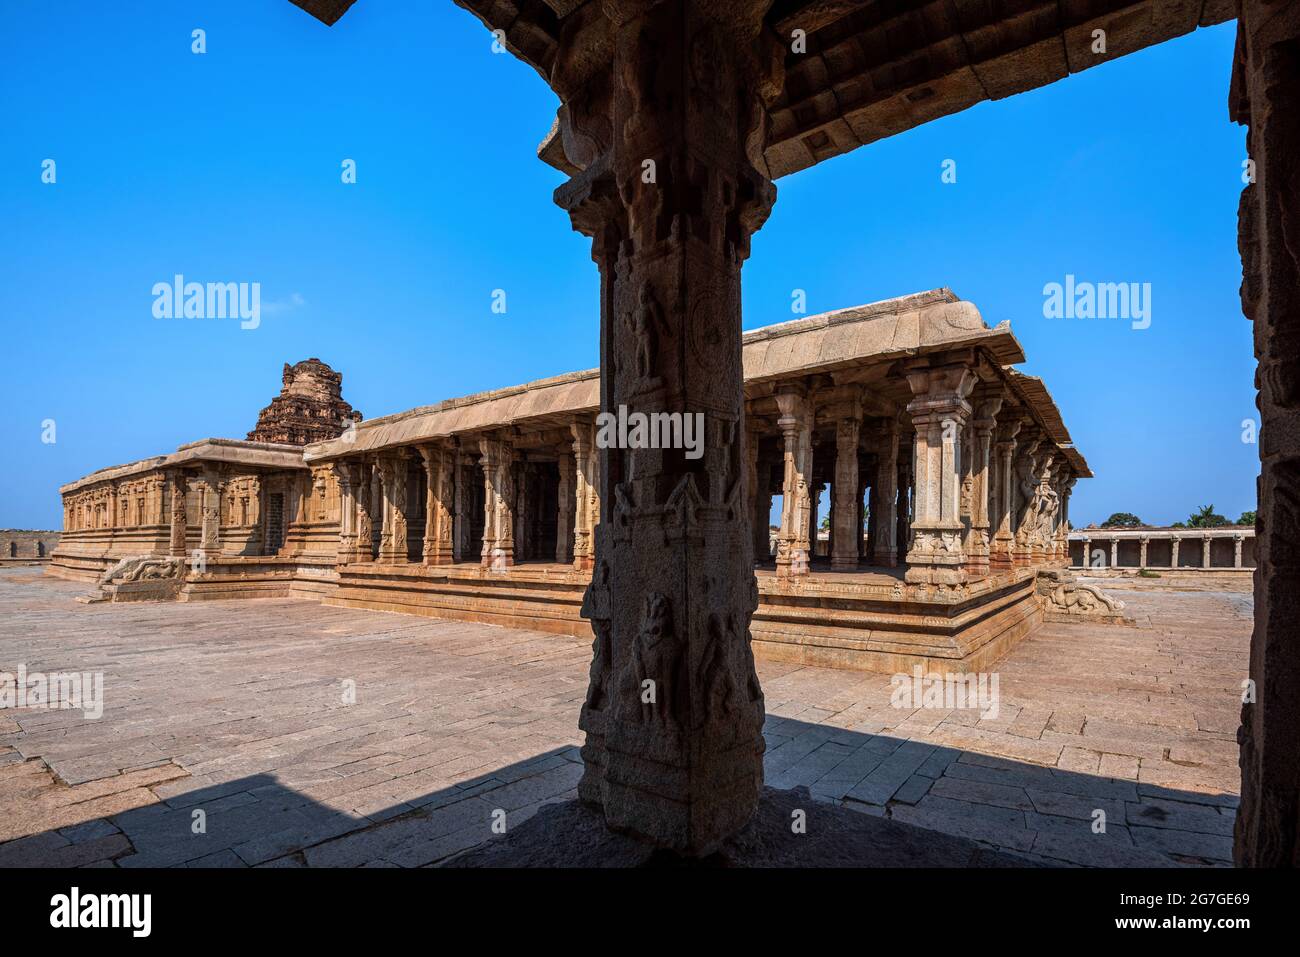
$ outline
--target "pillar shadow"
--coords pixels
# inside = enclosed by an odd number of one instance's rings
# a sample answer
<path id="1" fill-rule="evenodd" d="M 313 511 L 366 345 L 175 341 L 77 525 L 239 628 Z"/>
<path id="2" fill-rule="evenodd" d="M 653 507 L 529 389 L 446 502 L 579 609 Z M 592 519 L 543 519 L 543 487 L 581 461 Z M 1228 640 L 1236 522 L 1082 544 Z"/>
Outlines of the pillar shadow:
<path id="1" fill-rule="evenodd" d="M 853 812 L 880 820 L 859 854 L 836 835 L 821 834 L 834 848 L 836 866 L 1036 865 L 1112 867 L 1229 866 L 1236 796 L 1181 790 L 1023 762 L 886 734 L 872 734 L 769 715 L 765 730 L 767 791 L 746 846 L 765 842 L 762 863 L 790 867 L 825 855 L 790 831 L 791 808 L 807 811 L 808 835 L 827 829 L 846 831 Z M 354 775 L 295 766 L 186 790 L 184 779 L 169 783 L 163 801 L 22 836 L 0 844 L 0 867 L 79 866 L 156 867 L 290 867 L 423 866 L 443 864 L 470 850 L 469 862 L 514 863 L 520 858 L 480 851 L 506 836 L 535 850 L 540 846 L 572 847 L 574 813 L 575 790 L 582 768 L 576 747 L 562 747 L 426 792 L 417 785 L 422 772 L 373 784 L 383 763 L 371 761 Z"/>

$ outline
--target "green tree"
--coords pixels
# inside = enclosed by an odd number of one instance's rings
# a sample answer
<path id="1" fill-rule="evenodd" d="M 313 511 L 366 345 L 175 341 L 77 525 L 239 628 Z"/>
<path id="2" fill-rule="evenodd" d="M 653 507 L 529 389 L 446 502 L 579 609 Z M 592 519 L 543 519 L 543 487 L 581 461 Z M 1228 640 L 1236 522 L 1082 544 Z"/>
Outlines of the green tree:
<path id="1" fill-rule="evenodd" d="M 1236 524 L 1241 525 L 1248 525 L 1253 526 L 1256 522 L 1256 510 L 1250 510 L 1242 513 Z"/>
<path id="2" fill-rule="evenodd" d="M 1123 512 L 1118 512 L 1112 514 L 1109 518 L 1102 523 L 1101 527 L 1105 528 L 1124 527 L 1137 527 L 1143 524 L 1137 516 L 1131 513 Z"/>
<path id="3" fill-rule="evenodd" d="M 1188 528 L 1207 528 L 1220 527 L 1229 524 L 1227 518 L 1214 511 L 1213 504 L 1200 507 L 1186 522 Z"/>

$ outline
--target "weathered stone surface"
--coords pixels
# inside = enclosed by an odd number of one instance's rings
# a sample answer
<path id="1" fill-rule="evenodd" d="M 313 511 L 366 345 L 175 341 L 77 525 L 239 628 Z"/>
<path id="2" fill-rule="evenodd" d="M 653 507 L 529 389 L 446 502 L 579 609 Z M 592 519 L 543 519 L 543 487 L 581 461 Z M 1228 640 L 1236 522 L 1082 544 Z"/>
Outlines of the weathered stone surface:
<path id="1" fill-rule="evenodd" d="M 328 607 L 306 600 L 164 605 L 77 605 L 79 585 L 14 569 L 0 572 L 0 672 L 19 662 L 52 671 L 70 661 L 105 674 L 105 714 L 96 722 L 71 711 L 14 710 L 0 713 L 0 856 L 27 862 L 178 866 L 427 865 L 493 839 L 493 813 L 500 810 L 510 835 L 552 803 L 572 800 L 582 769 L 574 716 L 584 697 L 587 643 L 553 635 Z M 770 662 L 756 665 L 766 690 L 766 779 L 809 786 L 809 819 L 815 826 L 826 806 L 918 824 L 1042 860 L 1088 865 L 1220 863 L 1236 803 L 1231 733 L 1203 726 L 1197 715 L 1235 706 L 1249 627 L 1249 596 L 1149 591 L 1131 593 L 1143 628 L 1052 623 L 1025 641 L 1000 665 L 1002 715 L 970 725 L 963 710 L 893 708 L 888 676 Z M 1102 776 L 1097 767 L 1073 771 L 1063 744 L 1022 736 L 1041 721 L 1043 737 L 1185 754 L 1177 780 L 1157 784 Z M 342 703 L 342 680 L 357 679 L 357 703 Z M 1179 682 L 1156 694 L 1148 688 L 1178 668 Z M 207 814 L 206 837 L 190 832 L 196 809 Z M 1096 809 L 1107 814 L 1107 834 L 1089 831 Z M 764 837 L 756 860 L 786 853 Z M 1066 703 L 1060 723 L 1040 717 Z M 187 681 L 197 660 L 203 675 Z"/>
<path id="2" fill-rule="evenodd" d="M 259 414 L 256 427 L 246 435 L 249 441 L 296 445 L 333 439 L 364 417 L 342 398 L 342 375 L 318 359 L 311 358 L 292 365 L 284 364 L 281 393 Z"/>
<path id="3" fill-rule="evenodd" d="M 445 867 L 675 867 L 684 866 L 729 867 L 1003 867 L 1035 866 L 1035 862 L 992 850 L 975 841 L 929 831 L 900 822 L 856 813 L 849 809 L 816 803 L 806 788 L 783 791 L 764 787 L 750 823 L 703 860 L 662 853 L 650 845 L 609 830 L 600 814 L 577 800 L 542 809 L 531 822 L 500 839 L 452 859 Z M 791 823 L 801 811 L 806 820 L 807 833 L 795 833 Z"/>

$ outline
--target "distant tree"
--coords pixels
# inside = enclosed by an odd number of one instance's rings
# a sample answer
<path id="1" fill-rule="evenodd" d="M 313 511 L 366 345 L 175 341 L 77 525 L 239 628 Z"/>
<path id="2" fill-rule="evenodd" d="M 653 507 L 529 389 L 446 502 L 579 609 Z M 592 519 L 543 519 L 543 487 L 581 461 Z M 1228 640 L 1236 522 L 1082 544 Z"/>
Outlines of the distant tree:
<path id="1" fill-rule="evenodd" d="M 1203 506 L 1190 516 L 1186 523 L 1188 528 L 1207 528 L 1220 527 L 1229 524 L 1225 517 L 1215 512 L 1212 504 Z"/>
<path id="2" fill-rule="evenodd" d="M 1112 514 L 1109 518 L 1102 523 L 1101 527 L 1105 528 L 1124 527 L 1137 527 L 1143 524 L 1141 520 L 1134 514 L 1125 512 L 1118 512 Z"/>
<path id="3" fill-rule="evenodd" d="M 828 514 L 822 518 L 819 528 L 822 530 L 829 530 L 830 526 L 830 518 Z"/>
<path id="4" fill-rule="evenodd" d="M 1256 522 L 1256 510 L 1250 510 L 1242 513 L 1236 524 L 1253 526 Z"/>

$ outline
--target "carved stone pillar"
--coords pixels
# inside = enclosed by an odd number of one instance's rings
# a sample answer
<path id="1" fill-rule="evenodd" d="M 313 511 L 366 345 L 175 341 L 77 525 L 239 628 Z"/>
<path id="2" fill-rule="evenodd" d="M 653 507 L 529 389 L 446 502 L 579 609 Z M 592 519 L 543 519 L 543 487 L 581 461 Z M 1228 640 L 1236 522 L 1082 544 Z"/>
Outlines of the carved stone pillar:
<path id="1" fill-rule="evenodd" d="M 810 544 L 809 551 L 810 562 L 817 555 L 820 548 L 820 518 L 819 509 L 821 498 L 825 488 L 825 483 L 817 483 L 810 488 L 809 497 L 808 540 Z"/>
<path id="2" fill-rule="evenodd" d="M 515 460 L 514 467 L 515 488 L 514 493 L 513 525 L 514 531 L 514 550 L 517 561 L 524 561 L 533 559 L 535 552 L 534 536 L 535 518 L 530 502 L 534 477 L 534 470 L 529 462 L 521 455 Z"/>
<path id="3" fill-rule="evenodd" d="M 1147 568 L 1148 562 L 1148 552 L 1149 538 L 1143 535 L 1140 539 L 1139 569 L 1143 569 Z"/>
<path id="4" fill-rule="evenodd" d="M 1212 538 L 1207 535 L 1202 537 L 1202 568 L 1207 569 L 1211 568 L 1211 548 Z"/>
<path id="5" fill-rule="evenodd" d="M 1240 569 L 1242 565 L 1243 537 L 1240 533 L 1233 536 L 1234 548 L 1234 568 Z"/>
<path id="6" fill-rule="evenodd" d="M 1091 566 L 1090 545 L 1091 539 L 1085 536 L 1081 541 L 1082 549 L 1080 567 L 1086 568 Z"/>
<path id="7" fill-rule="evenodd" d="M 862 532 L 859 516 L 859 444 L 861 429 L 861 410 L 857 408 L 856 413 L 840 419 L 836 427 L 836 456 L 834 480 L 832 489 L 834 500 L 831 511 L 833 527 L 832 534 L 833 543 L 832 568 L 848 570 L 857 568 L 861 544 Z"/>
<path id="8" fill-rule="evenodd" d="M 910 539 L 910 526 L 912 518 L 912 505 L 914 497 L 912 463 L 913 455 L 900 455 L 898 478 L 898 498 L 896 506 L 897 517 L 895 539 L 897 549 L 902 553 Z M 914 455 L 914 441 L 909 441 L 908 445 L 913 447 Z M 900 454 L 902 447 L 902 438 L 900 434 Z"/>
<path id="9" fill-rule="evenodd" d="M 808 574 L 812 552 L 808 534 L 812 506 L 810 485 L 813 466 L 812 430 L 813 408 L 805 395 L 796 391 L 785 391 L 775 396 L 782 415 L 778 421 L 784 444 L 783 501 L 781 524 L 778 536 L 776 563 L 778 574 L 784 577 Z"/>
<path id="10" fill-rule="evenodd" d="M 435 445 L 421 445 L 419 449 L 426 476 L 426 511 L 422 558 L 425 565 L 440 565 L 449 564 L 453 561 L 452 524 L 452 509 L 454 489 L 454 455 L 451 451 Z"/>
<path id="11" fill-rule="evenodd" d="M 381 564 L 406 564 L 408 560 L 408 473 L 405 453 L 382 454 L 376 464 L 382 486 L 383 528 L 378 560 Z"/>
<path id="12" fill-rule="evenodd" d="M 566 38 L 594 54 L 557 61 L 551 80 L 563 103 L 559 117 L 565 156 L 578 171 L 556 194 L 577 228 L 593 237 L 593 255 L 601 268 L 601 408 L 703 415 L 705 456 L 693 461 L 674 449 L 600 449 L 603 517 L 596 535 L 596 567 L 583 612 L 596 632 L 590 687 L 580 724 L 587 734 L 580 796 L 601 805 L 609 824 L 683 853 L 707 854 L 746 823 L 755 809 L 761 780 L 763 704 L 750 653 L 748 625 L 757 601 L 746 480 L 741 357 L 740 267 L 774 197 L 762 154 L 766 125 L 765 100 L 775 97 L 783 50 L 761 27 L 763 4 L 665 0 L 581 5 L 566 21 Z"/>
<path id="13" fill-rule="evenodd" d="M 873 552 L 872 563 L 879 566 L 896 567 L 898 556 L 898 541 L 896 537 L 898 521 L 897 512 L 899 493 L 898 486 L 899 426 L 897 420 L 892 417 L 886 420 L 881 440 L 876 475 L 876 507 L 879 513 L 875 525 L 875 535 L 871 542 Z M 861 541 L 860 528 L 856 540 Z"/>
<path id="14" fill-rule="evenodd" d="M 907 407 L 916 430 L 914 462 L 915 478 L 914 516 L 907 559 L 906 581 L 917 584 L 958 585 L 968 580 L 962 539 L 964 528 L 959 516 L 960 486 L 961 437 L 971 413 L 971 407 L 966 400 L 976 382 L 975 372 L 966 364 L 961 362 L 937 367 L 916 365 L 906 374 L 914 397 Z"/>
<path id="15" fill-rule="evenodd" d="M 1170 567 L 1175 569 L 1179 567 L 1179 554 L 1181 538 L 1176 536 L 1171 539 L 1171 563 Z"/>
<path id="16" fill-rule="evenodd" d="M 337 560 L 338 564 L 345 565 L 355 560 L 357 548 L 356 519 L 357 506 L 356 495 L 356 466 L 352 462 L 340 461 L 332 466 L 338 484 L 340 500 L 339 537 Z"/>
<path id="17" fill-rule="evenodd" d="M 753 524 L 753 538 L 756 562 L 764 555 L 759 543 L 758 534 L 760 524 L 760 486 L 759 477 L 760 433 L 757 421 L 746 412 L 745 422 L 746 426 L 746 445 L 747 489 L 748 493 L 746 505 Z M 761 521 L 762 530 L 766 531 L 767 521 Z"/>
<path id="18" fill-rule="evenodd" d="M 175 557 L 185 557 L 187 552 L 187 515 L 186 504 L 187 482 L 185 473 L 178 471 L 168 473 L 170 497 L 170 528 L 169 555 Z"/>
<path id="19" fill-rule="evenodd" d="M 473 554 L 472 542 L 471 489 L 475 484 L 474 467 L 469 455 L 462 449 L 458 448 L 454 455 L 455 468 L 453 517 L 452 528 L 453 561 L 457 563 L 477 560 L 479 556 Z"/>
<path id="20" fill-rule="evenodd" d="M 516 496 L 514 448 L 506 441 L 485 438 L 480 441 L 481 461 L 485 484 L 485 515 L 481 561 L 483 567 L 499 571 L 506 569 L 514 564 L 514 527 Z"/>
<path id="21" fill-rule="evenodd" d="M 967 571 L 973 579 L 981 578 L 989 575 L 991 560 L 990 522 L 990 448 L 998 414 L 1004 401 L 1000 395 L 985 395 L 978 400 L 975 407 L 975 417 L 969 431 L 974 440 L 970 456 L 971 512 L 971 532 L 967 544 L 968 550 Z"/>
<path id="22" fill-rule="evenodd" d="M 1015 536 L 1015 499 L 1016 481 L 1013 466 L 1017 443 L 1016 438 L 1022 426 L 1022 420 L 1018 417 L 998 425 L 995 451 L 993 487 L 994 514 L 992 520 L 993 533 L 990 548 L 990 569 L 1005 570 L 1012 567 Z"/>
<path id="23" fill-rule="evenodd" d="M 222 487 L 221 475 L 218 469 L 206 466 L 202 471 L 201 485 L 201 510 L 202 520 L 199 553 L 206 557 L 218 556 L 221 547 L 220 524 L 220 502 Z"/>
<path id="24" fill-rule="evenodd" d="M 1077 481 L 1077 477 L 1071 474 L 1062 482 L 1060 497 L 1059 530 L 1059 537 L 1061 545 L 1061 556 L 1068 566 L 1070 557 L 1069 548 L 1069 536 L 1071 528 L 1069 520 L 1069 503 L 1073 488 Z"/>
<path id="25" fill-rule="evenodd" d="M 576 465 L 574 457 L 570 451 L 562 449 L 558 459 L 558 467 L 556 543 L 554 559 L 556 563 L 563 564 L 571 562 L 571 554 L 574 538 L 574 517 L 576 509 L 576 493 L 575 489 Z"/>
<path id="26" fill-rule="evenodd" d="M 1049 453 L 1044 447 L 1044 437 L 1034 432 L 1020 438 L 1013 462 L 1014 506 L 1014 529 L 1013 562 L 1018 567 L 1030 567 L 1033 563 L 1033 546 L 1037 535 L 1038 513 L 1038 497 L 1037 492 L 1042 463 L 1047 460 Z"/>
<path id="27" fill-rule="evenodd" d="M 590 571 L 594 565 L 594 530 L 599 521 L 600 503 L 597 477 L 599 460 L 595 443 L 594 423 L 584 420 L 570 424 L 575 467 L 573 551 L 573 566 L 580 571 Z"/>

